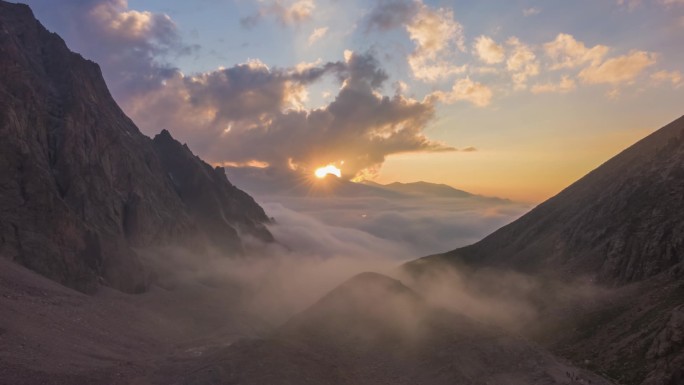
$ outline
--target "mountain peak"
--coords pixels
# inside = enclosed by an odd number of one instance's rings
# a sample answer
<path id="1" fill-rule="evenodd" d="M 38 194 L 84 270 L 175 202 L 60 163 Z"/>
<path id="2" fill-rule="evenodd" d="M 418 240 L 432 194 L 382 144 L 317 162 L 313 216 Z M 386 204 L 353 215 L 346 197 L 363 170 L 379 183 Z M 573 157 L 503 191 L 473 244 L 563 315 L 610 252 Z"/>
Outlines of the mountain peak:
<path id="1" fill-rule="evenodd" d="M 172 136 L 170 132 L 166 129 L 162 129 L 160 133 L 156 135 L 153 139 L 156 140 L 175 140 Z"/>

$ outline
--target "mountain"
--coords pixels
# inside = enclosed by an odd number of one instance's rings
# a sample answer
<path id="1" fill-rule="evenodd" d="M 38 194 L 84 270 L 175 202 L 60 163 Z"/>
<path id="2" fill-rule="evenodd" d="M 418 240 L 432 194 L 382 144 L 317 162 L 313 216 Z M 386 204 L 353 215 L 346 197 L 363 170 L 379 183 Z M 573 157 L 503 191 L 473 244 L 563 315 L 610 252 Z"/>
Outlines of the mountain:
<path id="1" fill-rule="evenodd" d="M 261 168 L 253 167 L 227 167 L 226 171 L 227 175 L 253 194 L 262 195 L 304 196 L 317 197 L 369 197 L 392 198 L 413 198 L 417 197 L 430 198 L 467 198 L 482 199 L 491 201 L 510 202 L 504 199 L 479 196 L 444 184 L 438 184 L 421 181 L 409 183 L 396 182 L 387 184 L 382 184 L 366 180 L 359 182 L 353 182 L 330 175 L 320 179 L 303 175 L 299 172 L 290 170 L 283 170 L 272 167 Z"/>
<path id="2" fill-rule="evenodd" d="M 263 241 L 272 242 L 273 237 L 264 225 L 269 219 L 262 208 L 256 203 L 252 197 L 229 182 L 222 167 L 213 168 L 191 152 L 188 147 L 173 139 L 166 129 L 153 138 L 153 145 L 161 161 L 162 167 L 170 179 L 175 190 L 193 217 L 214 244 L 223 246 L 222 250 L 236 250 L 241 248 L 239 234 L 250 235 Z"/>
<path id="3" fill-rule="evenodd" d="M 171 366 L 161 368 L 150 382 L 154 384 L 168 383 L 171 377 L 185 384 L 272 384 L 276 385 L 315 384 L 320 385 L 445 384 L 606 384 L 610 382 L 558 359 L 535 345 L 497 329 L 485 326 L 460 315 L 431 307 L 421 296 L 398 281 L 376 273 L 362 273 L 339 286 L 309 308 L 294 317 L 269 337 L 239 341 L 229 347 L 200 358 L 175 363 Z"/>
<path id="4" fill-rule="evenodd" d="M 438 184 L 420 181 L 419 182 L 405 183 L 395 182 L 383 185 L 369 181 L 364 181 L 363 183 L 372 186 L 411 195 L 419 195 L 436 197 L 455 198 L 466 198 L 474 196 L 474 195 L 465 191 L 456 189 L 445 184 Z"/>
<path id="5" fill-rule="evenodd" d="M 684 384 L 684 240 L 684 116 L 667 125 L 630 147 L 527 214 L 474 244 L 439 255 L 430 256 L 408 263 L 404 269 L 415 276 L 450 266 L 462 271 L 489 269 L 513 270 L 537 277 L 551 277 L 565 281 L 584 279 L 595 284 L 605 293 L 601 298 L 578 307 L 566 308 L 559 302 L 556 316 L 548 314 L 543 325 L 535 324 L 531 331 L 540 341 L 559 353 L 578 361 L 591 362 L 592 369 L 601 371 L 625 384 Z"/>
<path id="6" fill-rule="evenodd" d="M 227 167 L 226 171 L 227 175 L 251 193 L 257 195 L 272 195 L 314 197 L 376 197 L 397 198 L 406 197 L 400 192 L 386 189 L 379 185 L 353 182 L 330 175 L 320 179 L 313 175 L 307 176 L 297 171 L 280 169 L 273 167 L 262 168 L 250 167 Z"/>
<path id="7" fill-rule="evenodd" d="M 98 65 L 70 51 L 60 37 L 47 31 L 35 18 L 28 6 L 0 1 L 0 137 L 0 243 L 0 254 L 63 284 L 85 292 L 93 292 L 100 282 L 127 292 L 145 291 L 149 281 L 149 274 L 138 254 L 138 250 L 163 246 L 177 246 L 203 253 L 211 248 L 230 255 L 240 254 L 242 249 L 240 234 L 249 234 L 268 242 L 273 239 L 264 225 L 270 220 L 254 200 L 228 182 L 222 168 L 214 169 L 194 156 L 164 131 L 154 141 L 141 133 L 135 125 L 119 108 L 109 93 Z"/>
<path id="8" fill-rule="evenodd" d="M 603 283 L 622 284 L 642 280 L 669 270 L 684 261 L 684 222 L 681 217 L 684 212 L 684 116 L 635 144 L 519 219 L 488 236 L 476 244 L 416 262 L 414 266 L 437 259 L 477 264 L 508 266 L 530 271 L 552 269 L 561 274 L 590 274 Z"/>

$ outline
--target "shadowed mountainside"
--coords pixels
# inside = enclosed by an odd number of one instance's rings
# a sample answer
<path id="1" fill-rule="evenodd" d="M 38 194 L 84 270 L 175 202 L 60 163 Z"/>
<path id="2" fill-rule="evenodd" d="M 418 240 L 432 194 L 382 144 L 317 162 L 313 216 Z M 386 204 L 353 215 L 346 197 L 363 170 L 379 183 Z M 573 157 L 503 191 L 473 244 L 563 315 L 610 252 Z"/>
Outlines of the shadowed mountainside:
<path id="1" fill-rule="evenodd" d="M 176 143 L 166 131 L 155 142 L 143 135 L 112 99 L 97 65 L 68 50 L 62 39 L 44 28 L 35 18 L 28 6 L 0 1 L 0 135 L 3 139 L 0 145 L 0 254 L 70 287 L 86 292 L 95 291 L 98 281 L 127 292 L 140 292 L 147 288 L 148 274 L 135 249 L 159 246 L 177 245 L 202 252 L 207 245 L 229 255 L 241 254 L 242 246 L 239 233 L 247 233 L 269 242 L 273 238 L 263 224 L 269 221 L 262 209 L 248 195 L 229 184 L 222 169 L 213 169 Z"/>

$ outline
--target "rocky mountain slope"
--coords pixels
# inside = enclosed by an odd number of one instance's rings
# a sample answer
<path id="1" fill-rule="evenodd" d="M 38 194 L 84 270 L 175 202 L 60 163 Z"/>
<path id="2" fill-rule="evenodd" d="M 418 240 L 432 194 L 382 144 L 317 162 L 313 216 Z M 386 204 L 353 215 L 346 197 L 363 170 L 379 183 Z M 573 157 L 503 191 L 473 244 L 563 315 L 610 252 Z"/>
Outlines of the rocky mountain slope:
<path id="1" fill-rule="evenodd" d="M 91 295 L 81 293 L 63 286 L 7 259 L 0 258 L 0 385 L 81 385 L 104 384 L 110 385 L 149 384 L 138 380 L 173 362 L 197 358 L 205 352 L 223 348 L 239 337 L 257 335 L 270 330 L 271 326 L 260 317 L 244 308 L 239 293 L 226 287 L 213 287 L 189 281 L 171 291 L 154 286 L 145 293 L 131 295 L 106 287 Z M 167 383 L 175 383 L 171 377 Z"/>
<path id="2" fill-rule="evenodd" d="M 212 247 L 225 254 L 239 254 L 242 247 L 240 234 L 249 234 L 266 241 L 273 238 L 264 226 L 269 220 L 262 209 L 249 196 L 230 184 L 221 169 L 213 169 L 177 143 L 165 131 L 154 141 L 143 135 L 112 99 L 97 65 L 68 50 L 61 38 L 45 29 L 35 18 L 27 6 L 0 1 L 0 137 L 0 254 L 70 287 L 87 292 L 95 291 L 98 282 L 129 292 L 141 292 L 147 287 L 148 274 L 138 256 L 136 249 L 174 245 L 200 251 Z"/>
<path id="3" fill-rule="evenodd" d="M 553 270 L 563 275 L 591 274 L 602 282 L 617 284 L 638 281 L 666 271 L 684 261 L 684 147 L 684 116 L 635 144 L 516 221 L 500 229 L 476 244 L 416 262 L 414 268 L 427 261 L 439 259 L 468 263 L 507 266 L 526 271 Z"/>
<path id="4" fill-rule="evenodd" d="M 405 265 L 406 270 L 415 276 L 450 267 L 463 271 L 488 269 L 513 270 L 540 277 L 569 281 L 581 279 L 596 284 L 608 293 L 601 298 L 578 305 L 561 302 L 541 310 L 543 322 L 532 325 L 527 332 L 557 352 L 626 384 L 682 384 L 684 380 L 684 325 L 681 314 L 684 304 L 684 117 L 676 120 L 635 144 L 519 219 L 472 245 L 443 254 L 420 259 Z"/>

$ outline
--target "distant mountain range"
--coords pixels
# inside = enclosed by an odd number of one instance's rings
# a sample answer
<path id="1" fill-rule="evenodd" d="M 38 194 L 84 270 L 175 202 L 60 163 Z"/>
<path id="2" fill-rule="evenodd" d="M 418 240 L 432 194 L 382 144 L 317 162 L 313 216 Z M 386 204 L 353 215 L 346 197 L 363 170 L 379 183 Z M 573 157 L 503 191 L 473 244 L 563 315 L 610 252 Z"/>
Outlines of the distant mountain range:
<path id="1" fill-rule="evenodd" d="M 443 184 L 436 184 L 422 181 L 409 183 L 404 183 L 396 182 L 384 185 L 369 181 L 364 181 L 363 184 L 410 195 L 417 195 L 437 197 L 460 198 L 464 198 L 473 197 L 474 195 L 465 191 L 453 188 L 453 187 Z"/>
<path id="2" fill-rule="evenodd" d="M 330 175 L 321 180 L 306 177 L 295 171 L 272 168 L 240 167 L 227 167 L 226 172 L 229 178 L 235 181 L 246 190 L 256 195 L 277 195 L 323 197 L 383 197 L 390 198 L 413 197 L 446 198 L 467 198 L 490 199 L 504 202 L 509 200 L 497 198 L 485 197 L 454 188 L 445 184 L 438 184 L 421 181 L 409 183 L 396 182 L 387 184 L 382 184 L 367 180 L 359 182 L 353 182 Z"/>

